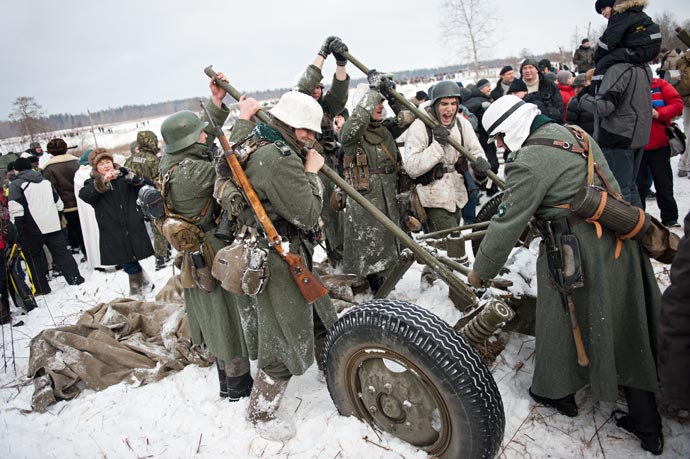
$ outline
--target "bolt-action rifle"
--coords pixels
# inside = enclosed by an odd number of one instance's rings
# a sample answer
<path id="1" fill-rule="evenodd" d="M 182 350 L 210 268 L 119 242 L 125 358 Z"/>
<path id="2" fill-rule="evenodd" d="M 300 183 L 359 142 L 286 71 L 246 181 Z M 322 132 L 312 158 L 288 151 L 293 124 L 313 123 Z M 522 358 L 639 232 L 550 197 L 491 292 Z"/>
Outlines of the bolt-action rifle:
<path id="1" fill-rule="evenodd" d="M 282 244 L 282 240 L 265 210 L 230 144 L 221 127 L 215 124 L 206 107 L 202 101 L 201 106 L 205 112 L 210 124 L 214 128 L 214 133 L 219 140 L 226 160 L 231 170 L 235 184 L 243 194 L 246 200 L 252 208 L 268 239 L 269 244 L 288 265 L 290 272 L 302 295 L 308 303 L 312 303 L 328 293 L 328 289 L 314 276 L 304 264 L 299 254 L 286 252 Z"/>

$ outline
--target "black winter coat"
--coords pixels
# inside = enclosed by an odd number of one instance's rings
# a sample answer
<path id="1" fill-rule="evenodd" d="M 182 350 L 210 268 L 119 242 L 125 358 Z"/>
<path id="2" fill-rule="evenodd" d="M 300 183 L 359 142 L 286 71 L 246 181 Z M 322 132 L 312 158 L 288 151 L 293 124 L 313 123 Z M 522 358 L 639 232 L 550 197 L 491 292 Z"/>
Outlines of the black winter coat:
<path id="1" fill-rule="evenodd" d="M 537 105 L 541 112 L 558 123 L 563 125 L 564 113 L 565 109 L 561 95 L 557 85 L 547 80 L 539 73 L 539 82 L 538 91 L 533 93 L 528 93 L 525 97 L 523 101 Z"/>
<path id="2" fill-rule="evenodd" d="M 136 202 L 140 186 L 135 186 L 129 178 L 125 178 L 126 168 L 121 168 L 124 175 L 110 182 L 112 188 L 102 193 L 98 192 L 94 184 L 94 174 L 98 172 L 92 171 L 92 178 L 85 181 L 84 186 L 78 194 L 81 199 L 94 207 L 100 235 L 100 245 L 101 261 L 103 265 L 116 265 L 141 260 L 149 257 L 154 253 L 150 238 L 147 232 L 143 216 Z"/>
<path id="3" fill-rule="evenodd" d="M 668 401 L 681 408 L 690 409 L 690 212 L 684 220 L 685 234 L 681 241 L 675 258 L 671 266 L 671 285 L 667 288 L 662 297 L 661 310 L 658 334 L 658 371 L 663 393 Z"/>
<path id="4" fill-rule="evenodd" d="M 588 88 L 584 88 L 580 93 L 570 99 L 567 109 L 566 116 L 566 122 L 569 124 L 574 124 L 579 126 L 585 130 L 590 136 L 593 136 L 594 128 L 594 121 L 596 106 L 595 98 L 589 93 Z"/>

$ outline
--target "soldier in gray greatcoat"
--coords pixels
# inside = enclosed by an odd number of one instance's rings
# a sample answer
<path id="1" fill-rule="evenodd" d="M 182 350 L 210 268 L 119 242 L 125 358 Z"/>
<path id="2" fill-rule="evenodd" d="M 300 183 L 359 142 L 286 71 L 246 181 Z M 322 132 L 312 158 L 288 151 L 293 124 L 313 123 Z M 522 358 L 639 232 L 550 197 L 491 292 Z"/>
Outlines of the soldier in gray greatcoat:
<path id="1" fill-rule="evenodd" d="M 396 198 L 401 157 L 395 141 L 409 126 L 402 123 L 400 117 L 384 119 L 383 91 L 387 85 L 394 89 L 395 83 L 373 70 L 369 75 L 370 89 L 353 110 L 351 115 L 340 130 L 339 135 L 343 150 L 343 169 L 345 177 L 357 190 L 390 219 L 397 223 L 400 219 Z M 348 196 L 345 211 L 344 248 L 343 271 L 366 277 L 373 292 L 378 290 L 400 255 L 397 239 L 358 204 Z M 388 102 L 397 114 L 400 109 L 399 104 L 392 97 Z"/>
<path id="2" fill-rule="evenodd" d="M 655 331 L 659 313 L 660 293 L 648 256 L 637 241 L 625 240 L 616 259 L 617 238 L 613 231 L 603 227 L 601 238 L 597 238 L 597 229 L 565 207 L 587 182 L 587 162 L 582 155 L 538 143 L 539 139 L 556 140 L 577 146 L 576 139 L 567 129 L 541 114 L 535 105 L 527 103 L 509 94 L 488 107 L 483 119 L 487 133 L 495 139 L 498 145 L 510 151 L 505 169 L 507 186 L 503 200 L 481 244 L 468 279 L 476 287 L 497 274 L 532 216 L 548 221 L 558 235 L 570 233 L 578 240 L 581 252 L 584 286 L 573 290 L 572 296 L 585 350 L 591 362 L 585 367 L 578 365 L 570 319 L 564 310 L 560 293 L 549 273 L 543 242 L 537 264 L 536 360 L 530 395 L 538 402 L 553 407 L 566 416 L 576 416 L 578 412 L 574 393 L 589 384 L 593 400 L 617 401 L 619 386 L 623 386 L 629 413 L 615 413 L 617 425 L 635 434 L 641 441 L 644 449 L 659 455 L 663 448 L 661 421 L 656 407 L 657 377 L 655 357 Z M 602 174 L 616 191 L 620 190 L 598 145 L 590 138 L 590 151 Z M 594 184 L 602 186 L 603 180 L 597 175 Z"/>

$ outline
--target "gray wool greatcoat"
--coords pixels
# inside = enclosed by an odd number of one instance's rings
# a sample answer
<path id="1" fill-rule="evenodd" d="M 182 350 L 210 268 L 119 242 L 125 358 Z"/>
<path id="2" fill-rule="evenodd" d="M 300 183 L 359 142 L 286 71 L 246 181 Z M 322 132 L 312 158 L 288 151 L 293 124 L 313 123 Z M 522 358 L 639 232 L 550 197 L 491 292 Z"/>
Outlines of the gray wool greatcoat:
<path id="1" fill-rule="evenodd" d="M 399 222 L 400 217 L 396 199 L 398 180 L 397 164 L 401 158 L 395 140 L 407 128 L 400 125 L 395 117 L 383 121 L 380 126 L 375 127 L 371 121 L 371 114 L 376 105 L 364 104 L 365 99 L 376 100 L 370 93 L 353 110 L 352 114 L 342 127 L 339 133 L 344 155 L 354 155 L 359 141 L 367 157 L 369 169 L 386 169 L 388 173 L 370 174 L 369 190 L 360 192 L 364 197 L 394 222 Z M 343 271 L 363 276 L 384 272 L 392 267 L 398 259 L 399 249 L 396 238 L 355 201 L 348 197 L 345 211 L 344 246 L 344 258 Z M 397 163 L 392 162 L 381 146 L 382 143 Z"/>
<path id="2" fill-rule="evenodd" d="M 565 311 L 558 292 L 550 279 L 542 242 L 537 265 L 536 357 L 532 388 L 536 394 L 555 399 L 571 394 L 589 383 L 595 400 L 614 401 L 618 398 L 618 386 L 622 385 L 652 392 L 658 391 L 655 358 L 655 331 L 659 313 L 660 293 L 650 261 L 639 243 L 631 240 L 623 242 L 620 258 L 614 259 L 616 240 L 612 231 L 604 229 L 602 239 L 597 239 L 595 227 L 583 221 L 571 228 L 581 246 L 585 286 L 574 291 L 573 298 L 590 366 L 583 368 L 578 365 L 569 317 Z M 531 216 L 554 221 L 568 214 L 570 210 L 553 207 L 570 201 L 586 182 L 586 162 L 580 155 L 550 147 L 534 145 L 525 147 L 510 154 L 505 170 L 507 187 L 502 204 L 493 218 L 472 267 L 482 280 L 497 275 Z M 535 128 L 528 139 L 537 138 L 558 139 L 573 142 L 574 138 L 564 127 L 551 123 Z M 598 145 L 592 142 L 592 152 L 608 181 L 618 190 L 618 186 Z"/>

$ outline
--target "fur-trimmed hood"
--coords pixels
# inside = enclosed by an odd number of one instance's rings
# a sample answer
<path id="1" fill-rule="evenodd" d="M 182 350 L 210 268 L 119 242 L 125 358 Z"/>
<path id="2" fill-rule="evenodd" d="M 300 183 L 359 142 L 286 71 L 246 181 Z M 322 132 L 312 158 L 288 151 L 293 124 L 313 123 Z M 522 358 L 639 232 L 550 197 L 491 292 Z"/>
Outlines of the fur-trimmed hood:
<path id="1" fill-rule="evenodd" d="M 621 13 L 631 8 L 636 7 L 640 7 L 643 9 L 648 6 L 649 2 L 648 0 L 617 0 L 612 8 L 614 13 Z"/>

